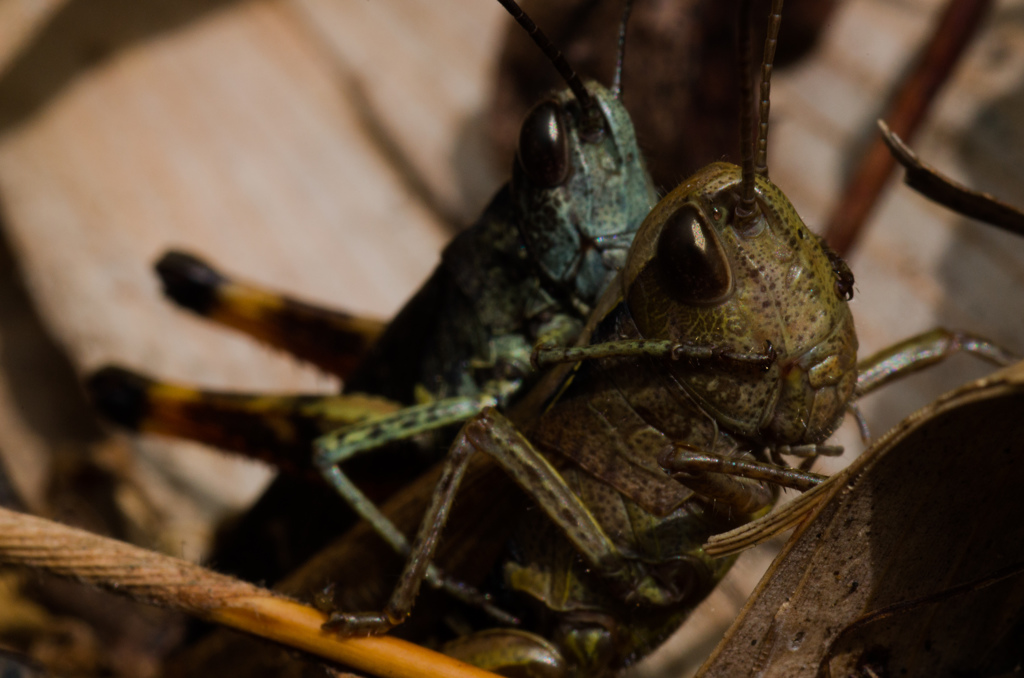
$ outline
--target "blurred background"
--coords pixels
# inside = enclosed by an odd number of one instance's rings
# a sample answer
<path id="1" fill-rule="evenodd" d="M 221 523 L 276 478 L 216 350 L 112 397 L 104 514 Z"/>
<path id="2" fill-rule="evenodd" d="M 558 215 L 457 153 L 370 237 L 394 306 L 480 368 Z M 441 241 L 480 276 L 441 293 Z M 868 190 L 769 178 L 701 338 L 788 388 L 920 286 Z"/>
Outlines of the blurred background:
<path id="1" fill-rule="evenodd" d="M 339 384 L 297 362 L 178 310 L 163 300 L 150 266 L 169 247 L 198 253 L 230 273 L 317 302 L 380 318 L 389 318 L 432 270 L 447 239 L 473 221 L 508 175 L 520 117 L 545 88 L 560 86 L 499 5 L 485 0 L 0 0 L 0 459 L 29 510 L 196 561 L 203 559 L 216 523 L 244 509 L 271 477 L 270 469 L 189 444 L 127 437 L 96 421 L 79 387 L 81 376 L 110 361 L 169 379 L 220 389 L 331 392 Z M 773 81 L 770 173 L 814 231 L 825 225 L 896 84 L 930 34 L 945 0 L 787 2 L 782 44 L 788 64 Z M 1024 352 L 1024 241 L 952 215 L 901 186 L 895 176 L 848 259 L 858 282 L 853 304 L 863 355 L 937 325 L 973 330 Z M 638 134 L 665 190 L 705 162 L 735 154 L 731 16 L 712 0 L 636 0 L 624 79 L 626 103 L 642 121 Z M 1024 205 L 1024 0 L 996 3 L 913 143 L 922 158 L 970 186 Z M 25 649 L 34 628 L 57 628 L 34 652 L 44 658 L 76 647 L 107 674 L 138 675 L 156 671 L 153 657 L 176 640 L 138 625 L 132 638 L 121 623 L 74 625 L 70 589 L 35 604 L 18 598 L 23 575 L 0 570 L 0 611 L 0 648 Z M 770 548 L 747 554 L 682 635 L 639 670 L 677 675 L 711 648 L 774 553 Z M 619 2 L 546 2 L 534 16 L 576 63 L 609 82 Z M 987 366 L 965 357 L 867 399 L 862 410 L 876 435 L 954 385 L 986 374 Z M 837 434 L 851 455 L 861 448 L 852 426 Z"/>

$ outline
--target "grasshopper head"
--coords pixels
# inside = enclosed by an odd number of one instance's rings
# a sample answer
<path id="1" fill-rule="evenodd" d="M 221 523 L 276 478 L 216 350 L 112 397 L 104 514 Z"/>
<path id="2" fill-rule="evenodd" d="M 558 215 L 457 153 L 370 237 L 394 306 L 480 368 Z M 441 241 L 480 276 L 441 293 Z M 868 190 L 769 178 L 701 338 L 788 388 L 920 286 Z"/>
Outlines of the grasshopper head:
<path id="1" fill-rule="evenodd" d="M 643 222 L 631 251 L 623 280 L 626 304 L 642 336 L 744 353 L 764 352 L 769 342 L 776 357 L 769 370 L 703 368 L 675 363 L 672 371 L 687 393 L 727 429 L 766 443 L 789 444 L 822 442 L 837 427 L 855 385 L 857 341 L 848 304 L 852 280 L 844 264 L 809 231 L 782 192 L 763 176 L 756 179 L 757 215 L 745 223 L 736 216 L 741 168 L 723 162 L 705 167 L 663 199 Z"/>
<path id="2" fill-rule="evenodd" d="M 633 126 L 621 102 L 597 82 L 587 82 L 586 87 L 597 103 L 602 125 L 594 130 L 592 117 L 587 119 L 570 90 L 564 90 L 535 105 L 522 125 L 512 181 L 513 198 L 520 231 L 532 258 L 546 277 L 590 307 L 617 270 L 621 268 L 637 228 L 658 198 L 637 147 Z"/>

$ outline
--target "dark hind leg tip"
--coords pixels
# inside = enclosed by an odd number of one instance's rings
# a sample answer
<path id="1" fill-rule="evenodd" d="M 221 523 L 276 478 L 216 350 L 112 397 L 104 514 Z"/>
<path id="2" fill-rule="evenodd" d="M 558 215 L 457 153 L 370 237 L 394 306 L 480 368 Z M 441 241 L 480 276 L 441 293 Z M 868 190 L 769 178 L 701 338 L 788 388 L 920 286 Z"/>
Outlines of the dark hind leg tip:
<path id="1" fill-rule="evenodd" d="M 218 288 L 225 282 L 225 278 L 203 261 L 191 255 L 178 251 L 169 251 L 155 265 L 156 271 L 162 282 L 164 294 L 181 306 L 194 311 L 205 316 L 216 303 Z"/>
<path id="2" fill-rule="evenodd" d="M 121 426 L 134 430 L 138 430 L 149 409 L 148 390 L 153 381 L 122 368 L 107 366 L 91 375 L 86 382 L 86 389 L 95 407 L 107 419 Z"/>

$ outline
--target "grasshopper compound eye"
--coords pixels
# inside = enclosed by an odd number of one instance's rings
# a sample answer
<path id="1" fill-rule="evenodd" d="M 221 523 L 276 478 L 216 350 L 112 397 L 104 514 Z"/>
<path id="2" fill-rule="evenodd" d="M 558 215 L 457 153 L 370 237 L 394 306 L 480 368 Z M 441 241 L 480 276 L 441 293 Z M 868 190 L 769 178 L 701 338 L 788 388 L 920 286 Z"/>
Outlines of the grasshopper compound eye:
<path id="1" fill-rule="evenodd" d="M 690 304 L 708 305 L 723 301 L 732 291 L 733 283 L 730 265 L 715 230 L 698 209 L 691 205 L 684 205 L 667 219 L 660 235 L 657 247 L 657 258 L 665 279 L 679 301 Z"/>
<path id="2" fill-rule="evenodd" d="M 518 149 L 518 162 L 531 181 L 542 187 L 553 188 L 564 184 L 569 177 L 570 170 L 569 149 L 564 114 L 560 106 L 554 101 L 543 101 L 534 106 L 528 114 L 521 128 Z"/>

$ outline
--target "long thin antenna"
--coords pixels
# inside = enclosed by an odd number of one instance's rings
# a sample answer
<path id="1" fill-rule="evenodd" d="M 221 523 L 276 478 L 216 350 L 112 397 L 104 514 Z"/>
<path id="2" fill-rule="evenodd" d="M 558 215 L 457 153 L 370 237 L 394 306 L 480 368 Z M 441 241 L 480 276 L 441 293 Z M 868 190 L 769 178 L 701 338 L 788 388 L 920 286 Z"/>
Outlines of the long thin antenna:
<path id="1" fill-rule="evenodd" d="M 622 86 L 622 77 L 624 65 L 627 26 L 631 13 L 633 0 L 626 0 L 624 4 L 623 14 L 621 19 L 619 31 L 617 57 L 615 71 L 613 77 L 611 91 L 613 97 L 621 100 Z"/>
<path id="2" fill-rule="evenodd" d="M 598 128 L 602 125 L 593 99 L 574 70 L 568 63 L 561 51 L 556 48 L 550 40 L 529 17 L 514 0 L 497 0 L 522 27 L 535 42 L 559 73 L 573 92 L 583 111 L 588 127 L 593 126 Z"/>
<path id="3" fill-rule="evenodd" d="M 762 67 L 761 84 L 760 88 L 761 92 L 758 133 L 755 168 L 756 173 L 764 177 L 768 177 L 767 158 L 767 140 L 769 124 L 770 98 L 770 82 L 782 16 L 783 0 L 773 0 L 767 30 Z"/>
<path id="4" fill-rule="evenodd" d="M 742 167 L 741 197 L 736 209 L 736 215 L 740 228 L 756 214 L 757 208 L 755 203 L 753 118 L 754 100 L 750 61 L 752 47 L 751 0 L 740 0 L 739 10 L 738 51 L 737 61 L 741 86 L 740 130 Z"/>

